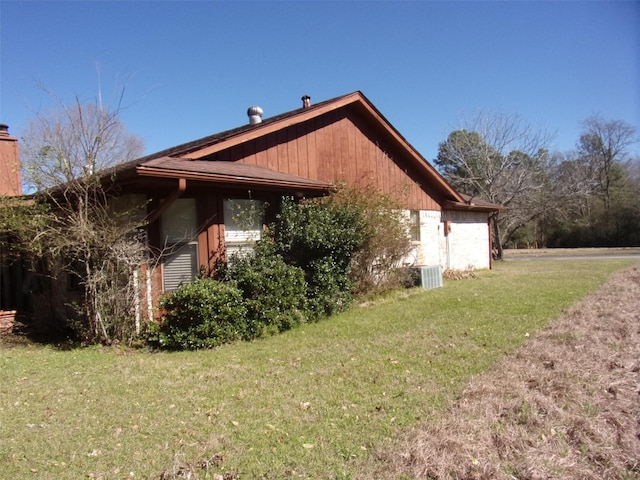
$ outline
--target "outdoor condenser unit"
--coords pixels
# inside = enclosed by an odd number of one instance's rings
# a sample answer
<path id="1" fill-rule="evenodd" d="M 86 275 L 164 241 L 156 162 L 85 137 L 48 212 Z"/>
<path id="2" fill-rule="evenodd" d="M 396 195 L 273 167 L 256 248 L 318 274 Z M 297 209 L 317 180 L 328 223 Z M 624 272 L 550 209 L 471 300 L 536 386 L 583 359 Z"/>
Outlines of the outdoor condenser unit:
<path id="1" fill-rule="evenodd" d="M 442 269 L 438 264 L 434 266 L 424 266 L 420 267 L 420 274 L 421 284 L 422 288 L 427 289 L 439 288 L 443 286 L 443 282 Z"/>

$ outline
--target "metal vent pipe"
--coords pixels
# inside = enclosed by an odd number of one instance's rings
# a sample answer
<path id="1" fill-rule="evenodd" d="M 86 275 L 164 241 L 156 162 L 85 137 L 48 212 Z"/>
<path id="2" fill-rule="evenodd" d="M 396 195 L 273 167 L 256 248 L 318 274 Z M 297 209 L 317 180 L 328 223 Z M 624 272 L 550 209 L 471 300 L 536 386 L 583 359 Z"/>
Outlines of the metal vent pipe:
<path id="1" fill-rule="evenodd" d="M 249 121 L 250 125 L 255 125 L 261 123 L 262 121 L 263 110 L 258 106 L 253 106 L 248 108 L 247 113 L 249 117 Z"/>

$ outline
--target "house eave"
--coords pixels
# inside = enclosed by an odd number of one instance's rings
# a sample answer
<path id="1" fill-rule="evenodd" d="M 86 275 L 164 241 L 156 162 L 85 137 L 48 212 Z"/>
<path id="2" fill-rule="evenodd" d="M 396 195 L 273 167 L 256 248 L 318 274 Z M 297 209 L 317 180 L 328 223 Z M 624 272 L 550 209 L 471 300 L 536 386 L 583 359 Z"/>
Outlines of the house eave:
<path id="1" fill-rule="evenodd" d="M 197 181 L 224 186 L 261 187 L 271 189 L 312 192 L 319 193 L 328 193 L 334 189 L 333 184 L 313 182 L 277 180 L 237 175 L 229 175 L 212 173 L 194 172 L 144 166 L 145 165 L 136 167 L 136 174 L 141 177 L 149 177 L 171 179 L 184 179 Z"/>
<path id="2" fill-rule="evenodd" d="M 444 205 L 445 209 L 451 210 L 464 211 L 470 211 L 492 213 L 496 213 L 505 209 L 502 206 L 483 202 L 482 204 L 478 204 L 471 202 L 458 202 L 447 200 Z"/>

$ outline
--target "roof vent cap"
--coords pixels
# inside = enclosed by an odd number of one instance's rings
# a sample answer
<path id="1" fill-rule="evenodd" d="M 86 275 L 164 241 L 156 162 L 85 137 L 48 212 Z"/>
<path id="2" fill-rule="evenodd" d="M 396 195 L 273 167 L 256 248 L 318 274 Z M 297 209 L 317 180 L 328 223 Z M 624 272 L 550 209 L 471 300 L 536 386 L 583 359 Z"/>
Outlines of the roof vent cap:
<path id="1" fill-rule="evenodd" d="M 302 95 L 303 108 L 307 108 L 310 107 L 311 103 L 311 97 L 308 95 L 304 95 L 303 97 Z"/>
<path id="2" fill-rule="evenodd" d="M 5 123 L 0 123 L 0 136 L 9 136 L 9 131 L 8 133 L 9 128 L 8 125 L 4 124 Z"/>
<path id="3" fill-rule="evenodd" d="M 255 125 L 261 123 L 262 121 L 263 109 L 258 106 L 253 106 L 248 108 L 247 113 L 249 117 L 249 121 L 250 125 Z"/>

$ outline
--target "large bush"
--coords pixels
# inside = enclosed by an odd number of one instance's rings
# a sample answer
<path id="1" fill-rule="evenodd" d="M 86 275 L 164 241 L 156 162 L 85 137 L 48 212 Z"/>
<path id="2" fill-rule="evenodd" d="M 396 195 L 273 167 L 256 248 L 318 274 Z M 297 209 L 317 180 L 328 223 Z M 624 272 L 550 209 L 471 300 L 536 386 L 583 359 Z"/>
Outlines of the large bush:
<path id="1" fill-rule="evenodd" d="M 352 256 L 362 245 L 365 240 L 365 223 L 361 211 L 351 205 L 335 203 L 321 199 L 296 204 L 290 199 L 284 199 L 281 206 L 281 211 L 271 229 L 276 252 L 280 254 L 287 263 L 299 267 L 304 271 L 308 289 L 309 306 L 314 319 L 335 313 L 346 308 L 351 300 L 351 283 L 349 275 Z"/>
<path id="2" fill-rule="evenodd" d="M 183 285 L 161 301 L 160 308 L 165 312 L 155 330 L 154 334 L 160 347 L 175 350 L 210 348 L 236 340 L 248 338 L 255 329 L 248 324 L 247 313 L 240 289 L 232 283 L 224 283 L 208 278 L 199 278 L 190 283 Z"/>
<path id="3" fill-rule="evenodd" d="M 355 296 L 360 297 L 373 295 L 410 284 L 408 277 L 410 271 L 405 268 L 403 264 L 411 250 L 410 228 L 404 208 L 394 199 L 378 191 L 373 186 L 355 187 L 342 186 L 332 195 L 324 200 L 335 207 L 346 208 L 358 212 L 362 222 L 359 226 L 362 240 L 357 249 L 351 256 L 349 278 L 352 283 L 352 291 Z"/>
<path id="4" fill-rule="evenodd" d="M 297 203 L 288 198 L 283 199 L 280 212 L 262 240 L 257 242 L 253 251 L 245 251 L 232 257 L 227 265 L 216 271 L 215 279 L 200 279 L 179 289 L 163 301 L 161 306 L 166 312 L 158 329 L 160 343 L 164 348 L 182 349 L 207 348 L 238 339 L 251 339 L 289 329 L 306 320 L 317 320 L 348 308 L 355 293 L 361 295 L 378 292 L 398 285 L 394 282 L 400 261 L 408 251 L 410 244 L 402 211 L 388 198 L 371 189 L 342 189 L 331 196 Z"/>
<path id="5" fill-rule="evenodd" d="M 247 311 L 248 323 L 253 329 L 250 333 L 255 337 L 265 334 L 281 332 L 289 329 L 306 320 L 307 300 L 307 290 L 303 270 L 294 266 L 286 264 L 281 256 L 275 253 L 274 246 L 270 239 L 265 239 L 257 243 L 253 252 L 237 254 L 232 259 L 224 275 L 226 279 L 234 282 L 241 291 Z"/>

